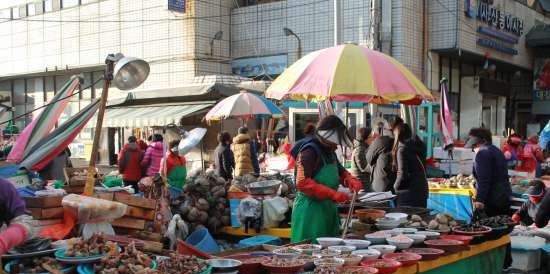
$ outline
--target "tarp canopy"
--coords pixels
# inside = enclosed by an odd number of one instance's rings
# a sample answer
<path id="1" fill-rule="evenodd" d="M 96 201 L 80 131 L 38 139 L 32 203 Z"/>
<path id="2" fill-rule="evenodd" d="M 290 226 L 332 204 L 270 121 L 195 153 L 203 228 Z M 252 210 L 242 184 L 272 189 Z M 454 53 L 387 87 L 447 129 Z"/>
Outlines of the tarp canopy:
<path id="1" fill-rule="evenodd" d="M 169 124 L 179 124 L 180 119 L 206 111 L 216 103 L 213 101 L 209 101 L 205 102 L 199 102 L 179 103 L 176 105 L 162 104 L 142 106 L 133 106 L 112 108 L 108 108 L 105 113 L 103 127 L 135 127 L 158 126 L 165 126 Z M 87 127 L 94 127 L 96 123 L 90 123 Z"/>
<path id="2" fill-rule="evenodd" d="M 531 47 L 535 47 L 550 46 L 550 24 L 543 24 L 532 27 L 526 35 L 526 39 L 527 45 Z"/>

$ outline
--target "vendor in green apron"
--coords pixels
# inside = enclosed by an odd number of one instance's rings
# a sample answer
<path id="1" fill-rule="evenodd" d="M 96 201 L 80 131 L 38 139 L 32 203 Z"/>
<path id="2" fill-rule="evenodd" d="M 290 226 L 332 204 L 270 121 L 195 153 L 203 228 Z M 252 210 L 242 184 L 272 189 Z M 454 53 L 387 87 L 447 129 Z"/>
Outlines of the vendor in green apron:
<path id="1" fill-rule="evenodd" d="M 336 115 L 331 115 L 322 119 L 319 123 L 314 136 L 301 144 L 298 154 L 294 156 L 297 160 L 296 173 L 296 183 L 297 193 L 293 208 L 291 223 L 291 242 L 297 242 L 311 239 L 314 243 L 318 237 L 334 237 L 340 234 L 340 218 L 335 204 L 349 202 L 351 194 L 337 191 L 339 184 L 349 187 L 351 191 L 359 192 L 363 184 L 342 167 L 337 158 L 335 152 L 338 146 L 352 147 L 352 143 L 348 132 L 342 121 Z"/>
<path id="2" fill-rule="evenodd" d="M 186 165 L 186 161 L 185 157 L 179 155 L 178 148 L 180 140 L 174 140 L 169 143 L 169 149 L 166 155 L 166 174 L 164 174 L 164 165 L 162 162 L 160 168 L 161 168 L 160 173 L 166 176 L 169 184 L 170 194 L 172 199 L 177 198 L 181 193 L 184 185 L 186 181 L 187 171 Z"/>

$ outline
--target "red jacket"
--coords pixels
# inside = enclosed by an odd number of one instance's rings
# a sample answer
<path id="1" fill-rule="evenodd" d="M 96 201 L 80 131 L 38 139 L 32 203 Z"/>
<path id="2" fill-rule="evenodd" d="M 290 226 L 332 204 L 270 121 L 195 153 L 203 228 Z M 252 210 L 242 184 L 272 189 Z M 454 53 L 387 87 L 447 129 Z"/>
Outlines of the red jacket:
<path id="1" fill-rule="evenodd" d="M 129 144 L 128 142 L 120 152 L 118 156 L 118 165 L 119 173 L 123 175 L 123 179 L 129 181 L 139 181 L 142 176 L 142 169 L 140 163 L 144 155 L 143 151 L 139 149 L 135 143 Z"/>
<path id="2" fill-rule="evenodd" d="M 173 168 L 177 166 L 186 166 L 186 161 L 185 157 L 177 155 L 169 151 L 168 151 L 166 156 L 167 174 L 168 175 L 169 175 Z M 159 173 L 163 175 L 163 165 L 161 160 L 161 164 Z"/>

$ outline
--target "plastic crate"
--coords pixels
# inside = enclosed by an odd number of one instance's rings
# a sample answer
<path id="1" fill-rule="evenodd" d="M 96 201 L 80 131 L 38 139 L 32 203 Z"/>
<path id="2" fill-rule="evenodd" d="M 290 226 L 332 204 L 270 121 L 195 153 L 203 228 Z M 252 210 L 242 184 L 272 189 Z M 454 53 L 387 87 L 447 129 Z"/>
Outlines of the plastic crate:
<path id="1" fill-rule="evenodd" d="M 231 226 L 235 228 L 238 228 L 242 226 L 237 214 L 239 205 L 240 205 L 241 200 L 239 199 L 231 199 L 229 200 L 230 206 L 230 214 Z"/>
<path id="2" fill-rule="evenodd" d="M 256 246 L 265 244 L 272 245 L 280 245 L 282 244 L 282 240 L 278 237 L 267 235 L 260 235 L 256 236 L 241 240 L 239 243 L 239 247 L 245 247 Z"/>
<path id="3" fill-rule="evenodd" d="M 512 264 L 512 268 L 523 271 L 529 271 L 539 269 L 541 266 L 541 249 L 533 250 L 524 250 L 512 249 L 512 257 L 513 261 Z"/>

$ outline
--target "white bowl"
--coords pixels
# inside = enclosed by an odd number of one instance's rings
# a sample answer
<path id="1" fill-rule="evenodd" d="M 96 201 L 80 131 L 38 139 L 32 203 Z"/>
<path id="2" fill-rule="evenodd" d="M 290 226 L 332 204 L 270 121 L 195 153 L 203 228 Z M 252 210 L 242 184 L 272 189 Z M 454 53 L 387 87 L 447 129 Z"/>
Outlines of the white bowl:
<path id="1" fill-rule="evenodd" d="M 385 214 L 385 217 L 388 218 L 396 220 L 407 220 L 408 214 L 404 213 L 399 213 L 395 212 L 397 213 L 389 213 Z"/>
<path id="2" fill-rule="evenodd" d="M 345 255 L 340 255 L 335 258 L 345 259 L 345 266 L 357 266 L 363 260 L 363 256 L 356 254 L 347 254 Z"/>
<path id="3" fill-rule="evenodd" d="M 340 250 L 333 250 L 325 249 L 317 252 L 313 252 L 312 256 L 318 258 L 330 257 L 334 257 L 342 254 Z"/>
<path id="4" fill-rule="evenodd" d="M 277 257 L 287 259 L 294 259 L 300 256 L 301 252 L 298 250 L 294 248 L 284 247 L 286 248 L 281 248 L 273 250 L 272 253 L 276 255 Z M 293 251 L 291 252 L 282 252 L 284 251 Z"/>
<path id="5" fill-rule="evenodd" d="M 380 230 L 391 230 L 398 227 L 401 224 L 391 224 L 387 223 L 389 224 L 383 223 L 376 223 L 376 227 Z"/>
<path id="6" fill-rule="evenodd" d="M 394 229 L 385 230 L 381 230 L 378 232 L 382 232 L 391 236 L 396 236 L 402 233 L 399 233 L 401 232 L 394 230 L 398 228 L 394 228 Z"/>
<path id="7" fill-rule="evenodd" d="M 418 230 L 414 228 L 395 228 L 391 230 L 391 231 L 396 233 L 397 235 L 400 234 L 413 234 L 417 232 Z M 393 233 L 392 234 L 393 236 Z"/>
<path id="8" fill-rule="evenodd" d="M 316 239 L 319 244 L 324 248 L 331 246 L 335 246 L 340 245 L 342 244 L 342 240 L 341 238 L 327 237 L 322 237 Z"/>
<path id="9" fill-rule="evenodd" d="M 307 244 L 301 244 L 303 245 L 299 245 L 293 246 L 293 248 L 299 251 L 303 254 L 311 255 L 312 254 L 321 250 L 323 246 L 319 245 Z"/>
<path id="10" fill-rule="evenodd" d="M 344 244 L 347 246 L 353 246 L 357 248 L 355 249 L 366 249 L 371 243 L 370 241 L 366 240 L 349 239 L 347 240 L 343 240 Z"/>
<path id="11" fill-rule="evenodd" d="M 440 234 L 439 232 L 427 231 L 419 231 L 414 234 L 424 235 L 426 236 L 426 240 L 430 240 L 439 238 Z"/>
<path id="12" fill-rule="evenodd" d="M 401 238 L 397 239 L 393 237 L 386 239 L 389 244 L 394 246 L 398 249 L 400 250 L 410 248 L 413 244 L 414 240 L 409 238 Z"/>
<path id="13" fill-rule="evenodd" d="M 331 250 L 336 250 L 340 251 L 341 254 L 351 254 L 351 252 L 356 250 L 356 247 L 354 246 L 341 245 L 339 246 L 331 246 L 326 249 Z"/>
<path id="14" fill-rule="evenodd" d="M 344 265 L 345 264 L 345 260 L 344 259 L 336 258 L 318 258 L 320 259 L 315 259 L 314 262 L 315 266 L 320 267 L 340 267 Z"/>
<path id="15" fill-rule="evenodd" d="M 375 250 L 379 251 L 382 255 L 385 254 L 394 253 L 396 250 L 396 246 L 392 245 L 372 245 L 367 249 Z"/>
<path id="16" fill-rule="evenodd" d="M 413 245 L 415 245 L 423 243 L 426 239 L 426 235 L 418 234 L 407 234 L 406 236 L 411 239 L 413 240 Z"/>
<path id="17" fill-rule="evenodd" d="M 364 236 L 366 240 L 371 242 L 371 244 L 382 244 L 386 243 L 386 238 L 391 237 L 391 235 L 389 234 L 377 234 L 371 233 L 373 234 L 367 234 Z"/>
<path id="18" fill-rule="evenodd" d="M 381 253 L 381 252 L 375 249 L 365 249 L 361 250 L 357 250 L 352 252 L 352 254 L 360 255 L 361 256 L 365 259 L 375 259 L 380 257 Z"/>

